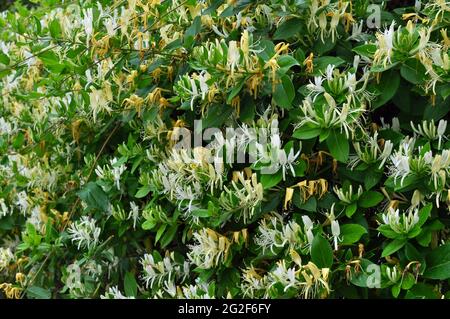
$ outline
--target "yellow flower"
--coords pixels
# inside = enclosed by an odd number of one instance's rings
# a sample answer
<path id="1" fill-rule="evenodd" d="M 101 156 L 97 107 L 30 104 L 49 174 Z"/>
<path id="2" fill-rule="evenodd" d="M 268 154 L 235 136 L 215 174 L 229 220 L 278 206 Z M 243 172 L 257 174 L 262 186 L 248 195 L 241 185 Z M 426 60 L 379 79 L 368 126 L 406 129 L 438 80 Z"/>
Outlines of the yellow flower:
<path id="1" fill-rule="evenodd" d="M 309 56 L 304 60 L 303 65 L 307 66 L 306 67 L 306 73 L 312 73 L 313 71 L 313 61 L 314 55 L 312 51 Z"/>
<path id="2" fill-rule="evenodd" d="M 138 118 L 139 117 L 141 116 L 141 112 L 142 106 L 144 103 L 144 99 L 140 97 L 135 94 L 134 94 L 124 100 L 122 104 L 124 104 L 128 107 L 126 108 L 135 108 L 138 114 Z"/>
<path id="3" fill-rule="evenodd" d="M 286 189 L 284 205 L 284 209 L 287 210 L 288 205 L 292 199 L 294 193 L 294 189 L 290 187 L 286 188 Z"/>
<path id="4" fill-rule="evenodd" d="M 0 289 L 2 289 L 8 299 L 20 299 L 20 296 L 22 289 L 18 287 L 14 287 L 11 283 L 3 283 L 1 284 L 0 285 Z"/>

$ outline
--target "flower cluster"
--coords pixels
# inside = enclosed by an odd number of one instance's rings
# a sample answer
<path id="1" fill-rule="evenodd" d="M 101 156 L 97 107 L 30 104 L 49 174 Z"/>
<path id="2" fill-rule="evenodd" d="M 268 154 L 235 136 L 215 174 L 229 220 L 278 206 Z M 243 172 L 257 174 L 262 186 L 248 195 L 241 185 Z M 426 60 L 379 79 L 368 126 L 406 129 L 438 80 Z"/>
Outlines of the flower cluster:
<path id="1" fill-rule="evenodd" d="M 449 298 L 450 227 L 450 107 L 450 4 L 443 0 L 405 1 L 345 0 L 192 1 L 90 0 L 72 2 L 41 0 L 28 7 L 16 0 L 0 17 L 0 298 L 149 298 Z"/>

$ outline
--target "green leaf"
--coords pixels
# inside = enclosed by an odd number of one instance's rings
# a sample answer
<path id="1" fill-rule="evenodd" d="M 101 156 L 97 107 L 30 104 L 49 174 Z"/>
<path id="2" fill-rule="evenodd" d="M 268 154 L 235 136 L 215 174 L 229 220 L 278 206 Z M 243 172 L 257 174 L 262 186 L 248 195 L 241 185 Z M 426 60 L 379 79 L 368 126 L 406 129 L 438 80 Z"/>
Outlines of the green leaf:
<path id="1" fill-rule="evenodd" d="M 384 174 L 380 172 L 376 172 L 372 170 L 366 170 L 365 173 L 364 181 L 364 185 L 365 189 L 369 190 L 376 185 L 380 180 L 383 175 Z"/>
<path id="2" fill-rule="evenodd" d="M 175 223 L 167 230 L 161 240 L 160 245 L 161 243 L 161 248 L 164 248 L 171 243 L 175 236 L 178 229 L 178 225 L 179 224 Z"/>
<path id="3" fill-rule="evenodd" d="M 0 70 L 0 79 L 1 79 L 6 76 L 10 74 L 11 73 L 11 69 L 2 69 L 4 70 Z"/>
<path id="4" fill-rule="evenodd" d="M 99 209 L 103 211 L 108 211 L 110 204 L 109 199 L 107 195 L 102 188 L 98 186 L 95 182 L 90 182 L 85 185 L 83 189 L 78 192 L 77 194 L 80 198 L 82 200 L 91 208 L 95 208 Z"/>
<path id="5" fill-rule="evenodd" d="M 293 198 L 293 202 L 294 204 L 297 208 L 311 212 L 316 212 L 317 210 L 317 201 L 315 197 L 313 196 L 304 202 L 302 202 L 301 196 L 299 192 L 294 192 Z"/>
<path id="6" fill-rule="evenodd" d="M 137 295 L 137 288 L 138 286 L 135 278 L 133 273 L 129 272 L 128 271 L 125 275 L 124 280 L 124 288 L 126 296 L 131 297 L 136 297 Z"/>
<path id="7" fill-rule="evenodd" d="M 277 29 L 273 36 L 274 41 L 275 40 L 286 40 L 293 37 L 294 36 L 299 33 L 303 30 L 303 25 L 301 19 L 297 18 L 291 18 L 280 25 Z"/>
<path id="8" fill-rule="evenodd" d="M 148 194 L 151 190 L 150 186 L 148 185 L 144 185 L 146 186 L 143 186 L 139 189 L 135 195 L 136 198 L 142 198 L 148 195 Z"/>
<path id="9" fill-rule="evenodd" d="M 264 189 L 268 189 L 277 185 L 282 179 L 282 171 L 280 170 L 275 174 L 261 174 L 261 178 L 260 181 L 264 188 Z"/>
<path id="10" fill-rule="evenodd" d="M 153 229 L 156 225 L 155 221 L 147 220 L 142 224 L 142 228 L 145 230 L 149 230 Z"/>
<path id="11" fill-rule="evenodd" d="M 380 94 L 377 97 L 372 103 L 371 105 L 374 110 L 384 105 L 393 98 L 397 91 L 399 87 L 400 83 L 400 76 L 396 70 L 391 70 L 391 71 L 383 73 L 380 80 L 378 84 L 374 85 L 375 90 Z"/>
<path id="12" fill-rule="evenodd" d="M 381 193 L 374 191 L 367 191 L 362 194 L 358 200 L 358 204 L 360 207 L 367 208 L 373 207 L 380 203 L 383 199 L 384 197 Z"/>
<path id="13" fill-rule="evenodd" d="M 445 280 L 450 278 L 450 244 L 446 244 L 439 247 L 432 251 L 426 256 L 427 268 L 423 275 L 426 278 L 440 280 Z"/>
<path id="14" fill-rule="evenodd" d="M 275 88 L 275 92 L 273 94 L 273 98 L 276 104 L 284 108 L 285 108 L 289 109 L 295 96 L 295 89 L 291 80 L 287 75 L 281 77 L 281 83 L 277 84 Z"/>
<path id="15" fill-rule="evenodd" d="M 193 43 L 193 39 L 194 39 L 196 35 L 198 35 L 201 30 L 202 26 L 201 21 L 201 17 L 200 15 L 195 17 L 193 21 L 191 26 L 187 29 L 186 30 L 184 34 L 184 42 L 185 46 L 190 47 Z"/>
<path id="16" fill-rule="evenodd" d="M 208 108 L 208 110 L 203 119 L 202 124 L 203 129 L 209 128 L 212 127 L 219 127 L 230 117 L 234 110 L 234 108 L 228 105 L 218 104 L 216 104 Z"/>
<path id="17" fill-rule="evenodd" d="M 192 211 L 192 215 L 197 217 L 204 218 L 212 216 L 210 210 L 206 209 L 199 209 Z"/>
<path id="18" fill-rule="evenodd" d="M 332 248 L 329 242 L 325 238 L 320 235 L 314 237 L 311 247 L 311 258 L 312 262 L 316 264 L 320 268 L 330 268 L 333 263 L 333 253 Z"/>
<path id="19" fill-rule="evenodd" d="M 346 134 L 341 133 L 336 130 L 332 130 L 326 141 L 327 146 L 332 156 L 337 160 L 344 163 L 348 160 L 349 154 L 349 144 L 348 140 L 345 135 Z"/>
<path id="20" fill-rule="evenodd" d="M 398 298 L 399 295 L 401 290 L 401 286 L 400 283 L 398 283 L 396 284 L 391 287 L 391 291 L 394 298 Z"/>
<path id="21" fill-rule="evenodd" d="M 51 21 L 49 25 L 49 30 L 51 35 L 54 39 L 58 39 L 61 37 L 62 31 L 61 33 L 61 28 L 58 20 L 55 19 Z"/>
<path id="22" fill-rule="evenodd" d="M 356 211 L 357 209 L 357 205 L 356 203 L 352 203 L 346 207 L 345 212 L 346 216 L 350 218 L 351 218 Z"/>
<path id="23" fill-rule="evenodd" d="M 392 255 L 394 253 L 400 249 L 405 245 L 407 240 L 405 239 L 396 239 L 391 242 L 383 249 L 381 257 L 384 257 Z"/>
<path id="24" fill-rule="evenodd" d="M 419 220 L 415 226 L 418 227 L 419 227 L 423 226 L 428 219 L 431 214 L 431 209 L 432 211 L 433 205 L 430 203 L 428 204 L 419 210 Z"/>
<path id="25" fill-rule="evenodd" d="M 406 258 L 410 261 L 416 261 L 420 262 L 421 266 L 420 267 L 420 272 L 423 273 L 423 272 L 426 268 L 426 263 L 425 259 L 413 245 L 409 243 L 408 242 L 405 246 L 405 252 Z"/>
<path id="26" fill-rule="evenodd" d="M 377 230 L 384 236 L 391 239 L 395 239 L 404 236 L 401 234 L 397 233 L 391 229 L 389 225 L 383 225 L 385 224 L 378 226 Z"/>
<path id="27" fill-rule="evenodd" d="M 412 273 L 408 272 L 409 273 L 406 273 L 402 280 L 401 284 L 401 288 L 404 290 L 408 290 L 412 288 L 416 282 L 414 275 Z"/>
<path id="28" fill-rule="evenodd" d="M 166 229 L 168 225 L 169 224 L 162 224 L 159 228 L 156 234 L 155 239 L 155 243 L 157 243 L 163 234 Z"/>
<path id="29" fill-rule="evenodd" d="M 27 296 L 28 298 L 37 299 L 50 299 L 51 297 L 51 291 L 47 289 L 45 289 L 41 287 L 35 286 L 31 286 L 26 289 Z"/>
<path id="30" fill-rule="evenodd" d="M 1 52 L 0 53 L 0 63 L 4 64 L 5 65 L 9 65 L 10 61 L 10 59 L 5 53 Z"/>
<path id="31" fill-rule="evenodd" d="M 438 299 L 440 294 L 438 294 L 435 290 L 434 286 L 432 285 L 419 282 L 415 285 L 409 290 L 408 291 L 405 297 L 407 299 Z"/>
<path id="32" fill-rule="evenodd" d="M 336 67 L 340 66 L 342 64 L 346 61 L 339 57 L 329 56 L 323 56 L 315 59 L 314 60 L 314 75 L 320 75 L 322 71 L 324 73 L 329 64 L 330 65 L 334 65 Z"/>
<path id="33" fill-rule="evenodd" d="M 425 68 L 420 61 L 414 58 L 415 59 L 410 59 L 403 63 L 402 68 L 401 66 L 400 72 L 401 76 L 409 82 L 417 85 L 423 83 L 426 79 L 426 70 Z"/>
<path id="34" fill-rule="evenodd" d="M 358 241 L 367 231 L 364 227 L 358 224 L 345 224 L 340 227 L 341 231 L 342 240 L 341 244 L 343 245 L 347 245 L 352 244 Z"/>
<path id="35" fill-rule="evenodd" d="M 359 55 L 366 57 L 372 57 L 375 53 L 377 49 L 377 46 L 374 44 L 366 44 L 358 46 L 354 48 L 353 47 L 353 51 Z"/>
<path id="36" fill-rule="evenodd" d="M 229 104 L 231 103 L 233 98 L 238 95 L 242 88 L 245 83 L 244 79 L 237 84 L 237 85 L 233 87 L 229 94 L 227 98 L 227 103 Z"/>
<path id="37" fill-rule="evenodd" d="M 298 66 L 299 64 L 297 60 L 293 57 L 289 55 L 284 55 L 280 57 L 279 57 L 277 61 L 280 67 L 277 71 L 277 73 L 281 76 L 285 74 L 292 66 Z"/>
<path id="38" fill-rule="evenodd" d="M 307 125 L 305 125 L 295 130 L 292 136 L 295 138 L 300 139 L 311 139 L 316 137 L 320 135 L 321 131 L 321 128 L 319 127 L 314 127 Z"/>

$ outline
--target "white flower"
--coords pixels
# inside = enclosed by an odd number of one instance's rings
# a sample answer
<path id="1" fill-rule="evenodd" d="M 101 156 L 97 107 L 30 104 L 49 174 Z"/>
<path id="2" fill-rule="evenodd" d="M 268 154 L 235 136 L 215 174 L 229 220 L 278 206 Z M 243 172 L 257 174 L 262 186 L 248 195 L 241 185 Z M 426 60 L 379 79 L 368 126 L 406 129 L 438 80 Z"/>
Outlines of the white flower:
<path id="1" fill-rule="evenodd" d="M 130 207 L 131 209 L 128 218 L 131 218 L 133 221 L 133 226 L 134 230 L 136 228 L 136 224 L 139 219 L 139 206 L 136 205 L 134 201 L 130 202 Z"/>
<path id="2" fill-rule="evenodd" d="M 338 248 L 338 241 L 340 234 L 340 228 L 339 223 L 337 220 L 333 220 L 331 223 L 331 229 L 334 243 L 334 247 L 336 251 Z"/>
<path id="3" fill-rule="evenodd" d="M 229 248 L 231 244 L 229 240 L 226 237 L 219 234 L 210 229 L 204 228 L 194 233 L 193 236 L 196 242 L 196 245 L 189 245 L 190 251 L 188 254 L 189 259 L 197 266 L 203 269 L 209 269 L 216 266 L 224 261 L 227 257 Z"/>
<path id="4" fill-rule="evenodd" d="M 390 25 L 389 29 L 385 30 L 381 35 L 377 35 L 379 45 L 379 49 L 385 57 L 387 61 L 387 62 L 391 63 L 391 59 L 393 47 L 393 41 L 395 30 L 394 31 L 395 21 L 392 21 L 391 25 Z"/>
<path id="5" fill-rule="evenodd" d="M 117 158 L 113 158 L 110 162 L 112 167 L 112 173 L 114 182 L 118 190 L 120 190 L 120 180 L 122 173 L 126 170 L 126 166 L 123 164 L 122 164 L 119 166 L 115 165 L 117 162 Z"/>
<path id="6" fill-rule="evenodd" d="M 219 203 L 222 208 L 229 212 L 238 213 L 237 218 L 243 218 L 244 223 L 245 223 L 252 218 L 258 205 L 264 200 L 264 192 L 262 184 L 258 182 L 256 172 L 248 179 L 244 179 L 243 173 L 239 171 L 236 175 L 239 182 L 232 181 L 232 188 L 230 187 L 224 186 L 224 190 L 219 199 Z"/>
<path id="7" fill-rule="evenodd" d="M 202 71 L 198 77 L 200 87 L 201 95 L 202 100 L 204 100 L 209 90 L 209 87 L 207 83 L 206 83 L 210 78 L 210 76 L 208 72 L 206 71 Z"/>
<path id="8" fill-rule="evenodd" d="M 309 216 L 304 215 L 303 214 L 302 219 L 304 225 L 304 229 L 308 242 L 309 245 L 311 245 L 314 238 L 314 236 L 312 232 L 314 225 Z"/>
<path id="9" fill-rule="evenodd" d="M 301 227 L 296 222 L 292 220 L 284 224 L 283 219 L 279 216 L 275 215 L 265 219 L 262 219 L 258 228 L 258 234 L 255 238 L 255 243 L 262 248 L 263 254 L 267 248 L 268 249 L 275 254 L 275 248 L 281 248 L 287 245 L 292 248 L 298 248 L 304 244 L 304 237 L 301 231 Z"/>
<path id="10" fill-rule="evenodd" d="M 392 267 L 393 268 L 387 267 L 386 270 L 386 274 L 389 279 L 392 283 L 396 283 L 400 278 L 401 277 L 401 273 L 398 271 L 396 266 Z"/>
<path id="11" fill-rule="evenodd" d="M 93 10 L 92 8 L 88 8 L 88 9 L 83 10 L 83 16 L 82 23 L 85 29 L 85 31 L 87 38 L 87 43 L 89 43 L 89 41 L 93 33 Z"/>
<path id="12" fill-rule="evenodd" d="M 295 171 L 293 165 L 300 154 L 300 150 L 296 153 L 294 155 L 294 150 L 295 149 L 291 148 L 288 155 L 286 157 L 286 153 L 283 149 L 278 152 L 279 155 L 278 160 L 278 164 L 281 165 L 282 170 L 283 180 L 285 180 L 286 176 L 286 170 L 290 170 L 292 174 L 292 176 L 295 176 Z"/>
<path id="13" fill-rule="evenodd" d="M 109 113 L 113 110 L 109 107 L 109 97 L 107 93 L 107 91 L 100 89 L 98 90 L 91 87 L 91 92 L 89 93 L 90 101 L 90 106 L 92 110 L 93 118 L 94 123 L 95 123 L 97 118 L 97 114 L 101 112 L 106 111 Z"/>
<path id="14" fill-rule="evenodd" d="M 117 29 L 118 24 L 117 23 L 116 19 L 112 17 L 109 17 L 103 21 L 103 23 L 107 31 L 108 35 L 108 36 L 112 37 L 115 36 Z"/>
<path id="15" fill-rule="evenodd" d="M 15 257 L 10 248 L 6 248 L 0 247 L 0 272 L 7 268 L 12 261 L 13 261 Z"/>
<path id="16" fill-rule="evenodd" d="M 238 47 L 237 46 L 237 41 L 230 41 L 229 44 L 227 58 L 227 65 L 231 72 L 231 75 L 233 75 L 235 69 L 238 65 L 240 58 L 240 52 Z"/>
<path id="17" fill-rule="evenodd" d="M 0 198 L 0 218 L 4 217 L 8 215 L 12 214 L 12 209 L 10 209 L 6 206 L 5 201 L 3 198 Z"/>
<path id="18" fill-rule="evenodd" d="M 90 249 L 95 247 L 98 243 L 101 230 L 100 228 L 96 226 L 96 220 L 90 217 L 83 215 L 81 219 L 72 223 L 68 229 L 69 237 L 72 242 L 77 242 L 77 249 L 85 248 Z"/>
<path id="19" fill-rule="evenodd" d="M 177 263 L 174 258 L 174 252 L 168 254 L 160 261 L 156 262 L 154 258 L 151 254 L 145 254 L 140 261 L 143 268 L 143 273 L 142 277 L 147 287 L 153 288 L 156 285 L 160 285 L 164 284 L 165 288 L 171 287 L 173 283 L 177 280 L 184 281 L 189 273 L 189 263 L 186 261 L 182 264 Z"/>
<path id="20" fill-rule="evenodd" d="M 71 264 L 66 268 L 67 273 L 67 277 L 65 279 L 65 285 L 69 288 L 70 292 L 77 296 L 83 295 L 85 288 L 81 280 L 81 269 L 77 262 L 75 262 Z"/>
<path id="21" fill-rule="evenodd" d="M 0 117 L 0 135 L 1 135 L 5 134 L 9 136 L 10 135 L 14 132 L 13 131 L 11 124 L 6 121 L 3 117 Z"/>
<path id="22" fill-rule="evenodd" d="M 135 297 L 127 297 L 123 295 L 120 291 L 117 286 L 112 286 L 114 287 L 109 287 L 105 294 L 100 296 L 101 299 L 135 299 Z"/>
<path id="23" fill-rule="evenodd" d="M 17 194 L 17 200 L 15 204 L 16 204 L 24 215 L 25 215 L 29 207 L 29 201 L 27 193 L 24 191 L 22 191 Z"/>
<path id="24" fill-rule="evenodd" d="M 438 140 L 438 149 L 441 149 L 441 145 L 443 137 L 444 138 L 446 138 L 444 134 L 445 134 L 446 129 L 447 125 L 447 121 L 445 120 L 440 120 L 438 126 L 437 130 Z"/>
<path id="25" fill-rule="evenodd" d="M 400 234 L 404 234 L 409 232 L 419 221 L 418 209 L 410 210 L 407 214 L 405 213 L 401 216 L 398 209 L 395 210 L 391 207 L 389 207 L 388 211 L 382 215 L 382 220 L 384 224 L 389 226 L 393 231 Z"/>
<path id="26" fill-rule="evenodd" d="M 35 228 L 35 229 L 40 230 L 43 225 L 43 222 L 41 216 L 40 208 L 39 206 L 35 206 L 32 210 L 31 212 L 31 216 L 27 219 L 27 222 L 32 224 Z"/>

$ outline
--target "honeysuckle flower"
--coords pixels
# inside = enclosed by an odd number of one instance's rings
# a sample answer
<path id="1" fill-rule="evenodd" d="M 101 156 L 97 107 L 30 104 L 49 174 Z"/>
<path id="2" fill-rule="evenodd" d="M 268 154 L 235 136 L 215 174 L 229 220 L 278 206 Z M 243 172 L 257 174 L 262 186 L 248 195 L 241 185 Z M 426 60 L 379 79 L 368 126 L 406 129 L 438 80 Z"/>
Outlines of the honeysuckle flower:
<path id="1" fill-rule="evenodd" d="M 93 8 L 90 8 L 83 10 L 83 18 L 82 23 L 84 27 L 86 36 L 87 36 L 87 41 L 86 39 L 87 46 L 89 46 L 89 42 L 93 33 Z"/>
<path id="2" fill-rule="evenodd" d="M 256 209 L 261 203 L 264 198 L 262 184 L 257 181 L 257 175 L 253 173 L 249 179 L 244 179 L 243 173 L 238 173 L 237 175 L 239 183 L 232 181 L 232 188 L 224 187 L 224 191 L 219 199 L 220 206 L 226 211 L 234 213 L 239 213 L 237 217 L 242 218 L 245 223 L 253 217 Z"/>
<path id="3" fill-rule="evenodd" d="M 386 267 L 386 274 L 389 280 L 393 283 L 397 283 L 398 281 L 401 277 L 401 273 L 398 271 L 396 266 L 392 267 Z"/>
<path id="4" fill-rule="evenodd" d="M 112 98 L 110 95 L 110 88 L 108 91 L 108 87 L 105 87 L 105 89 L 100 89 L 100 90 L 92 88 L 91 87 L 91 92 L 89 93 L 90 101 L 90 105 L 92 110 L 93 118 L 94 123 L 95 123 L 97 119 L 97 115 L 101 112 L 105 111 L 109 113 L 113 110 L 112 109 L 109 105 L 109 103 Z"/>
<path id="5" fill-rule="evenodd" d="M 240 57 L 240 52 L 236 41 L 230 41 L 228 45 L 227 62 L 227 66 L 231 72 L 232 77 L 239 63 Z"/>
<path id="6" fill-rule="evenodd" d="M 394 232 L 401 234 L 406 234 L 418 223 L 419 219 L 418 209 L 414 209 L 413 211 L 409 211 L 408 213 L 404 213 L 400 216 L 399 209 L 395 209 L 391 207 L 389 207 L 387 212 L 382 214 L 382 220 L 384 224 L 389 226 Z"/>
<path id="7" fill-rule="evenodd" d="M 340 201 L 346 203 L 346 204 L 350 204 L 355 201 L 362 195 L 364 191 L 362 186 L 360 184 L 358 187 L 357 192 L 358 193 L 354 194 L 352 185 L 349 185 L 348 188 L 339 188 L 336 184 L 333 188 L 333 190 L 338 197 Z"/>
<path id="8" fill-rule="evenodd" d="M 117 10 L 114 10 L 114 12 L 113 16 L 108 16 L 105 20 L 104 18 L 103 23 L 107 31 L 109 37 L 114 37 L 116 34 L 119 26 L 118 21 L 118 14 Z"/>
<path id="9" fill-rule="evenodd" d="M 23 215 L 25 215 L 30 205 L 29 202 L 29 198 L 26 192 L 24 191 L 20 191 L 22 192 L 17 193 L 16 198 L 17 196 L 17 199 L 15 203 L 16 207 L 17 205 L 20 211 L 21 211 Z"/>
<path id="10" fill-rule="evenodd" d="M 258 235 L 255 239 L 255 243 L 262 248 L 263 254 L 267 248 L 274 254 L 276 254 L 275 249 L 285 247 L 287 244 L 291 249 L 300 248 L 304 245 L 304 237 L 300 226 L 292 220 L 286 223 L 283 220 L 280 216 L 274 215 L 267 219 L 262 219 L 258 228 Z"/>
<path id="11" fill-rule="evenodd" d="M 218 265 L 226 260 L 230 249 L 231 243 L 226 237 L 210 229 L 203 228 L 199 231 L 194 233 L 195 245 L 189 245 L 190 251 L 187 255 L 194 264 L 203 269 L 209 269 Z"/>
<path id="12" fill-rule="evenodd" d="M 395 23 L 393 20 L 390 27 L 381 33 L 377 33 L 376 35 L 378 42 L 377 52 L 375 52 L 374 61 L 376 63 L 380 62 L 385 66 L 392 63 L 391 59 L 393 52 L 394 45 L 393 44 L 395 29 L 394 31 Z"/>
<path id="13" fill-rule="evenodd" d="M 112 286 L 114 287 L 109 287 L 107 291 L 102 295 L 99 297 L 102 299 L 135 299 L 135 297 L 131 296 L 132 297 L 128 297 L 122 294 L 120 290 L 119 291 L 118 286 Z"/>
<path id="14" fill-rule="evenodd" d="M 11 262 L 14 261 L 15 257 L 13 253 L 10 248 L 6 248 L 0 247 L 0 272 L 1 272 L 8 267 Z"/>
<path id="15" fill-rule="evenodd" d="M 314 235 L 312 231 L 314 225 L 310 218 L 307 216 L 305 215 L 301 217 L 304 225 L 304 229 L 309 246 L 310 244 L 311 246 L 314 238 Z"/>
<path id="16" fill-rule="evenodd" d="M 352 169 L 356 166 L 361 162 L 365 163 L 370 165 L 375 163 L 380 162 L 378 168 L 381 169 L 384 165 L 391 155 L 393 148 L 393 143 L 389 140 L 384 142 L 383 148 L 380 147 L 378 139 L 378 131 L 372 136 L 368 136 L 364 144 L 361 142 L 354 142 L 354 148 L 356 152 L 356 156 L 351 156 L 351 161 L 350 159 L 349 165 Z"/>
<path id="17" fill-rule="evenodd" d="M 445 120 L 440 120 L 438 124 L 437 132 L 438 140 L 438 149 L 441 149 L 441 145 L 442 141 L 445 137 L 445 133 L 447 125 L 447 121 Z"/>
<path id="18" fill-rule="evenodd" d="M 351 35 L 346 39 L 349 40 L 360 41 L 367 40 L 365 39 L 369 36 L 368 35 L 362 32 L 364 21 L 359 21 L 361 22 L 353 23 L 352 26 L 352 30 Z"/>
<path id="19" fill-rule="evenodd" d="M 215 299 L 214 295 L 210 295 L 210 290 L 211 292 L 210 285 L 207 283 L 198 283 L 198 282 L 194 285 L 187 285 L 182 287 L 181 292 L 177 291 L 177 298 L 194 299 Z"/>
<path id="20" fill-rule="evenodd" d="M 85 286 L 84 285 L 81 281 L 81 269 L 78 263 L 79 262 L 75 262 L 71 264 L 66 268 L 67 274 L 65 281 L 65 285 L 74 295 L 78 296 L 82 296 L 85 290 Z"/>
<path id="21" fill-rule="evenodd" d="M 281 166 L 283 178 L 284 181 L 286 178 L 286 171 L 289 170 L 292 174 L 292 176 L 295 176 L 295 172 L 294 167 L 293 165 L 300 154 L 301 150 L 300 150 L 296 153 L 294 153 L 294 148 L 290 149 L 288 156 L 284 150 L 277 152 L 278 156 L 278 164 Z"/>
<path id="22" fill-rule="evenodd" d="M 424 121 L 416 127 L 413 122 L 410 122 L 411 127 L 416 134 L 423 136 L 431 140 L 435 140 L 438 139 L 438 149 L 441 149 L 441 145 L 443 137 L 445 133 L 447 125 L 447 121 L 445 120 L 440 120 L 437 127 L 436 126 L 433 120 L 429 122 L 428 121 Z"/>
<path id="23" fill-rule="evenodd" d="M 380 264 L 386 283 L 378 288 L 383 296 L 403 288 L 400 298 L 416 294 L 415 287 L 408 289 L 411 272 L 419 274 L 417 260 L 403 265 L 403 258 L 414 246 L 425 256 L 429 251 L 429 232 L 432 227 L 444 246 L 448 229 L 443 211 L 450 207 L 450 155 L 446 108 L 450 67 L 450 41 L 446 27 L 450 5 L 447 0 L 417 1 L 413 8 L 383 6 L 381 30 L 371 26 L 379 22 L 380 7 L 345 0 L 277 1 L 196 1 L 129 0 L 73 3 L 48 1 L 39 8 L 19 6 L 0 13 L 1 35 L 0 80 L 0 296 L 18 298 L 34 292 L 24 286 L 36 285 L 34 293 L 52 292 L 51 297 L 74 298 L 127 298 L 133 273 L 138 287 L 136 298 L 311 298 L 373 296 L 352 288 L 362 272 L 370 274 L 372 262 Z M 379 211 L 380 234 L 367 236 L 364 245 L 355 241 L 353 255 L 334 253 L 331 268 L 319 268 L 314 262 L 318 239 L 327 238 L 336 252 L 347 225 L 371 223 L 373 212 Z M 409 243 L 385 258 L 377 259 L 396 237 Z M 418 284 L 436 285 L 444 296 L 448 288 L 442 280 L 417 277 Z M 382 192 L 384 200 L 372 207 L 373 192 Z M 432 207 L 432 213 L 425 222 L 422 209 Z M 343 227 L 337 208 L 348 215 Z M 194 124 L 202 119 L 205 131 Z M 186 134 L 194 128 L 194 141 Z M 346 162 L 336 161 L 338 151 Z M 389 122 L 379 116 L 388 113 Z M 304 153 L 300 158 L 299 139 Z"/>
<path id="24" fill-rule="evenodd" d="M 156 285 L 160 286 L 163 285 L 172 285 L 175 281 L 180 282 L 184 281 L 189 272 L 189 263 L 186 261 L 181 264 L 175 261 L 175 256 L 173 252 L 167 253 L 165 257 L 160 261 L 156 261 L 154 257 L 150 254 L 145 254 L 140 261 L 143 269 L 142 277 L 147 287 L 153 288 Z"/>
<path id="25" fill-rule="evenodd" d="M 331 229 L 333 238 L 334 246 L 334 250 L 338 250 L 338 242 L 340 234 L 340 228 L 339 223 L 337 220 L 333 220 L 331 223 Z"/>
<path id="26" fill-rule="evenodd" d="M 120 190 L 120 186 L 121 176 L 126 169 L 126 167 L 124 164 L 118 165 L 120 166 L 114 165 L 118 162 L 117 158 L 113 158 L 110 162 L 112 167 L 112 174 L 114 182 L 118 190 Z"/>
<path id="27" fill-rule="evenodd" d="M 90 249 L 96 247 L 99 241 L 99 237 L 102 229 L 96 226 L 96 220 L 90 217 L 86 216 L 82 216 L 81 219 L 72 223 L 68 229 L 69 239 L 70 237 L 71 241 L 76 243 L 79 251 L 82 248 Z"/>
<path id="28" fill-rule="evenodd" d="M 13 211 L 9 208 L 7 206 L 5 202 L 4 198 L 0 198 L 0 220 L 3 216 L 4 217 L 11 214 L 12 212 Z"/>
<path id="29" fill-rule="evenodd" d="M 136 224 L 138 221 L 140 217 L 139 214 L 139 205 L 138 207 L 134 201 L 130 202 L 130 212 L 128 218 L 132 219 L 133 221 L 133 229 L 136 229 Z"/>

